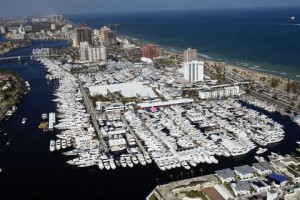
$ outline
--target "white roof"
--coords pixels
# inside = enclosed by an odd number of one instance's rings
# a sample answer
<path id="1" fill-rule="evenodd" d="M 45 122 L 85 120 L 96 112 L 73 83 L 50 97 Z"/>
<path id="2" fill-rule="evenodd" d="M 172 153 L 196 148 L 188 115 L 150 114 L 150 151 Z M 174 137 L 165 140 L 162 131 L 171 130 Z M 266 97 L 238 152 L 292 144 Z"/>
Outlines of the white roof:
<path id="1" fill-rule="evenodd" d="M 234 150 L 232 149 L 236 149 L 238 150 L 242 148 L 236 141 L 232 140 L 224 139 L 222 143 L 222 145 L 223 145 L 230 151 Z"/>
<path id="2" fill-rule="evenodd" d="M 126 143 L 125 139 L 123 138 L 121 139 L 117 139 L 109 140 L 109 146 L 112 147 L 112 146 L 125 145 Z"/>
<path id="3" fill-rule="evenodd" d="M 219 184 L 217 184 L 213 186 L 219 193 L 224 199 L 226 199 L 233 198 L 232 194 L 223 186 Z"/>
<path id="4" fill-rule="evenodd" d="M 121 91 L 121 94 L 125 97 L 136 97 L 138 93 L 141 97 L 146 97 L 155 98 L 156 96 L 157 95 L 153 92 L 152 88 L 146 85 L 145 86 L 143 82 L 130 82 L 132 83 L 127 83 L 113 84 L 109 85 L 93 86 L 89 87 L 89 89 L 91 96 L 102 95 L 106 96 L 107 94 L 107 90 L 111 91 L 109 92 L 114 92 Z"/>
<path id="5" fill-rule="evenodd" d="M 195 100 L 191 99 L 181 98 L 183 99 L 178 99 L 166 101 L 152 102 L 139 103 L 138 106 L 142 108 L 145 108 L 155 106 L 162 106 L 173 105 L 185 103 L 191 103 Z"/>

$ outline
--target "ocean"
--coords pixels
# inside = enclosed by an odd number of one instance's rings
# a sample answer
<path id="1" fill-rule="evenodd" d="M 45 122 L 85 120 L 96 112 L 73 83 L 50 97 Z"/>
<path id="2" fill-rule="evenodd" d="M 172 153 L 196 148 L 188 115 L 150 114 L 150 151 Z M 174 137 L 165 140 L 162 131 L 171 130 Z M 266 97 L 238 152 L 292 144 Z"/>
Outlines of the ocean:
<path id="1" fill-rule="evenodd" d="M 116 22 L 121 25 L 116 27 L 118 34 L 130 37 L 141 42 L 148 42 L 153 43 L 170 50 L 181 52 L 188 47 L 195 48 L 202 57 L 250 68 L 272 74 L 289 78 L 300 81 L 300 39 L 300 8 L 259 8 L 261 9 L 206 10 L 180 11 L 134 12 L 136 13 L 119 13 L 68 15 L 64 17 L 74 23 L 83 22 L 92 27 L 97 29 L 104 25 Z M 292 16 L 296 17 L 293 22 L 288 18 Z"/>

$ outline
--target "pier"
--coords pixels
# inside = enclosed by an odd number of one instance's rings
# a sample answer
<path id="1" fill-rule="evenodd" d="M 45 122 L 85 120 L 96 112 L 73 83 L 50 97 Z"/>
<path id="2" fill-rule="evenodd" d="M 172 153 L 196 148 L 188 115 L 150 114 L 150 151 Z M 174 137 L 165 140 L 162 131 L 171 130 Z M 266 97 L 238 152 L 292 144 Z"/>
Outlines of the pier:
<path id="1" fill-rule="evenodd" d="M 91 119 L 101 144 L 106 154 L 107 152 L 108 154 L 109 150 L 108 147 L 99 128 L 99 126 L 97 122 L 96 114 L 93 106 L 92 106 L 90 101 L 83 87 L 81 82 L 78 79 L 79 84 L 79 88 L 83 97 L 84 103 L 88 113 L 90 113 Z"/>
<path id="2" fill-rule="evenodd" d="M 125 119 L 123 115 L 121 115 L 121 118 L 124 123 L 129 130 L 131 134 L 132 134 L 135 139 L 137 144 L 143 153 L 144 155 L 148 153 L 147 152 L 142 144 L 138 138 L 135 133 L 131 128 Z"/>

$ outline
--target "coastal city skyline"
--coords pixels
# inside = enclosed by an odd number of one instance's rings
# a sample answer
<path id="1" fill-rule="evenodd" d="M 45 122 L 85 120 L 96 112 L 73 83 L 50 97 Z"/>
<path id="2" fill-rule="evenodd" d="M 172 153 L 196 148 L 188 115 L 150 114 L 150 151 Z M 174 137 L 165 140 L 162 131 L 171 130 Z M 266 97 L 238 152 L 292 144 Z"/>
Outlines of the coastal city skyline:
<path id="1" fill-rule="evenodd" d="M 300 8 L 295 1 L 283 1 L 191 0 L 184 1 L 176 0 L 149 1 L 67 0 L 27 0 L 25 6 L 22 1 L 10 0 L 0 12 L 19 15 L 14 17 L 0 17 L 0 199 L 111 199 L 182 200 L 300 200 L 300 39 Z M 11 4 L 17 5 L 13 11 Z"/>
<path id="2" fill-rule="evenodd" d="M 187 2 L 183 0 L 145 0 L 141 1 L 135 0 L 115 0 L 111 1 L 107 0 L 50 0 L 52 1 L 44 0 L 26 0 L 24 1 L 18 0 L 5 1 L 5 5 L 0 7 L 0 16 L 3 17 L 30 15 L 35 15 L 59 13 L 64 14 L 78 14 L 101 13 L 128 12 L 135 12 L 173 10 L 194 10 L 217 9 L 256 8 L 291 7 L 300 6 L 300 2 L 292 0 L 266 0 L 262 1 L 258 0 L 246 0 L 242 1 L 238 0 L 229 0 L 225 1 L 221 0 L 190 0 Z"/>

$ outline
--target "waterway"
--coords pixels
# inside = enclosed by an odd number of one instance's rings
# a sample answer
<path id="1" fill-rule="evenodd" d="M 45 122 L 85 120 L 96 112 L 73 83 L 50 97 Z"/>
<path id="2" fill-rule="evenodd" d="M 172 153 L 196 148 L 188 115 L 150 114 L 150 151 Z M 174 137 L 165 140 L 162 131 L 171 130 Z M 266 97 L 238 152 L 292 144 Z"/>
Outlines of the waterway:
<path id="1" fill-rule="evenodd" d="M 43 66 L 38 62 L 34 62 L 29 59 L 26 59 L 21 62 L 8 62 L 0 63 L 0 69 L 8 69 L 19 73 L 22 78 L 30 83 L 32 89 L 21 100 L 17 105 L 18 109 L 17 113 L 7 121 L 0 122 L 0 126 L 3 132 L 0 134 L 0 167 L 2 171 L 0 174 L 0 199 L 13 198 L 33 198 L 37 199 L 58 198 L 71 198 L 128 199 L 144 199 L 159 182 L 161 184 L 168 183 L 171 179 L 170 173 L 174 181 L 181 177 L 180 173 L 183 172 L 183 178 L 191 177 L 191 173 L 183 169 L 177 169 L 172 171 L 164 172 L 159 171 L 155 164 L 144 166 L 136 166 L 132 169 L 126 168 L 119 168 L 113 171 L 100 171 L 97 167 L 80 169 L 66 165 L 67 158 L 60 153 L 51 153 L 49 150 L 49 141 L 55 138 L 55 132 L 40 132 L 37 127 L 41 119 L 41 114 L 55 111 L 55 106 L 52 101 L 55 82 L 48 83 L 44 77 L 46 71 Z M 298 145 L 294 142 L 300 139 L 299 132 L 300 128 L 288 118 L 275 113 L 276 114 L 269 114 L 273 119 L 285 125 L 286 137 L 280 144 L 271 148 L 270 150 L 284 154 L 295 150 Z M 194 176 L 200 175 L 200 168 L 203 168 L 203 174 L 207 174 L 212 173 L 216 170 L 255 162 L 254 157 L 254 151 L 247 155 L 237 158 L 219 158 L 219 165 L 201 165 L 194 169 Z M 64 47 L 70 44 L 66 41 L 35 41 L 33 45 L 29 47 L 10 52 L 5 56 L 15 56 L 30 55 L 33 48 L 40 47 L 42 43 L 44 47 Z M 21 125 L 21 119 L 26 116 L 28 120 L 26 125 Z M 6 146 L 5 143 L 12 138 L 12 146 Z M 8 133 L 5 137 L 2 133 Z"/>

